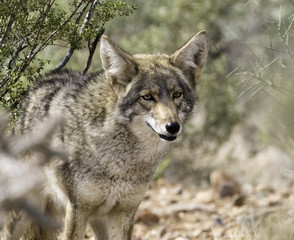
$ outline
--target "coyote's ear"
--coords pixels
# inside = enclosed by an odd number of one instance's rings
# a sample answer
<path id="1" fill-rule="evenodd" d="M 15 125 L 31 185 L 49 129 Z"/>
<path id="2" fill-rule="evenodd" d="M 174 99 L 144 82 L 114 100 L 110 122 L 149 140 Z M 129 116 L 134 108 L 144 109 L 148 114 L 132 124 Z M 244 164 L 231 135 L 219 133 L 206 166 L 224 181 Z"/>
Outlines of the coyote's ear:
<path id="1" fill-rule="evenodd" d="M 114 44 L 107 36 L 103 35 L 101 38 L 100 50 L 100 54 L 102 62 L 102 65 L 108 76 L 110 77 L 111 83 L 116 89 L 124 89 L 126 85 L 130 82 L 132 78 L 136 73 L 136 63 L 132 60 L 132 56 L 129 55 L 121 49 Z"/>
<path id="2" fill-rule="evenodd" d="M 191 82 L 194 87 L 196 86 L 197 79 L 200 77 L 202 69 L 206 61 L 208 50 L 207 35 L 205 31 L 201 31 L 194 36 L 189 42 L 171 56 L 172 64 L 182 70 L 184 74 Z"/>

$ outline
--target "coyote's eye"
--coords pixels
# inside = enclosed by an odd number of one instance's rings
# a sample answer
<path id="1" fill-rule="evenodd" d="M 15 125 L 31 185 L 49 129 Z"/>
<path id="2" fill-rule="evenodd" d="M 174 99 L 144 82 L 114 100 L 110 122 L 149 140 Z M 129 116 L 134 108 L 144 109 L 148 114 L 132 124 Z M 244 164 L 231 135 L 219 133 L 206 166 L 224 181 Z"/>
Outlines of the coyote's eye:
<path id="1" fill-rule="evenodd" d="M 173 94 L 173 98 L 180 98 L 182 96 L 182 92 L 174 92 Z"/>
<path id="2" fill-rule="evenodd" d="M 154 101 L 154 99 L 152 95 L 150 94 L 145 94 L 147 95 L 143 95 L 142 98 L 147 101 Z"/>

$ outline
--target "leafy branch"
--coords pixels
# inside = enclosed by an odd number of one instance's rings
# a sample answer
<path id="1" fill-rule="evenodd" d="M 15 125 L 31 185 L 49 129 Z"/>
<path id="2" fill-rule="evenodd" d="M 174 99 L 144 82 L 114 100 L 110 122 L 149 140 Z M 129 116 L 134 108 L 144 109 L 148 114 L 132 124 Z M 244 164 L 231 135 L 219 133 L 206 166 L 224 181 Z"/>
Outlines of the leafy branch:
<path id="1" fill-rule="evenodd" d="M 100 0 L 72 0 L 67 3 L 60 3 L 55 0 L 40 0 L 26 1 L 10 0 L 12 1 L 0 3 L 0 22 L 4 25 L 0 29 L 0 107 L 9 110 L 16 117 L 18 112 L 17 108 L 27 87 L 34 79 L 40 75 L 46 64 L 51 61 L 47 59 L 38 59 L 38 54 L 48 47 L 54 45 L 64 45 L 69 46 L 69 50 L 63 60 L 53 69 L 56 71 L 60 70 L 66 66 L 76 50 L 84 47 L 86 42 L 90 53 L 87 62 L 83 71 L 84 75 L 88 70 L 92 62 L 92 58 L 100 38 L 104 31 L 105 24 L 113 18 L 117 16 L 127 16 L 135 10 L 136 6 L 129 6 L 121 0 L 114 1 L 110 0 L 98 1 Z"/>

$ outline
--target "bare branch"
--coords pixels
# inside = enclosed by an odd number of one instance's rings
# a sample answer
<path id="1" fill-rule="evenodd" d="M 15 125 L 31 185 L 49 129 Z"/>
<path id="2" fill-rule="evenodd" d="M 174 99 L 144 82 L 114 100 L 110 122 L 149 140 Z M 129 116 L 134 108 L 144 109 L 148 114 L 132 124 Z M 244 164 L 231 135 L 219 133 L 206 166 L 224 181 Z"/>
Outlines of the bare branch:
<path id="1" fill-rule="evenodd" d="M 78 16 L 76 20 L 76 24 L 78 24 L 80 21 L 82 16 L 89 5 L 89 1 L 83 8 Z M 81 27 L 80 34 L 82 30 L 82 29 Z"/>
<path id="2" fill-rule="evenodd" d="M 81 30 L 85 29 L 85 28 L 88 24 L 93 14 L 94 10 L 96 6 L 99 2 L 98 0 L 95 0 L 92 4 L 89 11 L 88 12 L 86 16 L 83 24 L 81 28 Z"/>
<path id="3" fill-rule="evenodd" d="M 72 56 L 75 50 L 75 48 L 71 46 L 67 54 L 63 60 L 57 65 L 53 71 L 58 71 L 62 69 L 68 62 Z M 89 3 L 87 3 L 81 11 L 76 20 L 76 23 L 77 25 L 80 21 L 83 14 L 87 7 L 88 7 Z M 80 30 L 80 34 L 82 33 L 84 24 Z"/>
<path id="4" fill-rule="evenodd" d="M 13 69 L 15 62 L 17 59 L 21 51 L 23 51 L 27 46 L 28 45 L 23 46 L 24 42 L 22 39 L 15 53 L 11 60 L 9 61 L 8 68 L 10 71 L 4 78 L 2 82 L 0 82 L 0 89 L 4 87 L 11 79 L 9 74 L 11 73 Z M 0 99 L 2 99 L 4 97 L 9 90 L 10 89 L 7 89 L 1 94 Z"/>
<path id="5" fill-rule="evenodd" d="M 13 23 L 14 23 L 14 18 L 11 16 L 7 25 L 5 32 L 4 32 L 2 37 L 0 39 L 0 46 L 3 44 L 8 32 L 9 32 L 11 28 Z"/>
<path id="6" fill-rule="evenodd" d="M 8 66 L 10 70 L 12 70 L 14 66 L 16 60 L 19 55 L 19 53 L 27 47 L 27 45 L 23 46 L 24 42 L 24 40 L 21 40 L 21 41 L 12 59 L 10 60 L 9 65 L 10 66 Z"/>
<path id="7" fill-rule="evenodd" d="M 82 26 L 79 33 L 81 34 L 88 25 L 90 20 L 91 20 L 93 14 L 96 6 L 99 2 L 100 1 L 96 0 L 91 4 L 91 6 L 85 18 Z M 63 60 L 58 64 L 54 70 L 54 71 L 58 71 L 62 69 L 68 62 L 72 56 L 75 50 L 76 49 L 71 46 L 67 54 Z M 90 52 L 90 56 L 89 56 L 87 65 L 86 66 L 83 72 L 83 74 L 86 72 L 91 64 L 93 55 L 95 51 L 95 49 L 100 38 L 100 36 L 97 41 L 97 37 L 100 33 L 100 31 L 93 42 Z M 80 20 L 82 15 L 87 7 L 88 7 L 89 3 L 82 9 L 82 10 L 77 19 L 76 22 L 77 24 Z M 92 55 L 91 53 L 92 51 L 93 53 Z M 88 65 L 89 62 L 90 65 Z M 94 46 L 95 44 L 95 48 Z M 94 48 L 94 52 L 93 50 Z"/>
<path id="8" fill-rule="evenodd" d="M 5 89 L 5 90 L 0 96 L 0 102 L 2 99 L 7 93 L 10 89 L 9 88 Z M 5 77 L 3 82 L 6 84 L 10 79 L 10 78 L 6 76 L 7 77 Z"/>
<path id="9" fill-rule="evenodd" d="M 62 69 L 68 62 L 72 56 L 75 50 L 75 48 L 71 47 L 70 48 L 67 54 L 61 62 L 57 65 L 53 71 L 58 71 Z"/>
<path id="10" fill-rule="evenodd" d="M 89 47 L 89 55 L 86 66 L 85 67 L 82 73 L 82 74 L 86 74 L 90 67 L 92 62 L 92 59 L 96 49 L 98 43 L 105 30 L 103 27 L 101 29 L 96 36 L 96 37 L 92 43 Z"/>

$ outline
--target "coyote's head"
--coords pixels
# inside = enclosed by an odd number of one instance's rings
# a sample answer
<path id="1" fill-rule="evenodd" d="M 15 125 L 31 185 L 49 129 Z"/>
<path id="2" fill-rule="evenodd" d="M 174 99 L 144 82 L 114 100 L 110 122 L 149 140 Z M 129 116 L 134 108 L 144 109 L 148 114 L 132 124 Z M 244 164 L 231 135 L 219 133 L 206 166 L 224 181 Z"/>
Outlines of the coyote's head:
<path id="1" fill-rule="evenodd" d="M 117 104 L 121 115 L 126 120 L 136 134 L 148 134 L 156 135 L 167 141 L 174 141 L 181 132 L 183 123 L 188 117 L 192 111 L 196 100 L 195 86 L 207 57 L 207 34 L 203 31 L 195 35 L 187 44 L 170 56 L 161 54 L 151 55 L 135 55 L 131 56 L 119 48 L 107 37 L 103 36 L 101 40 L 101 55 L 102 63 L 108 78 L 118 98 Z"/>

